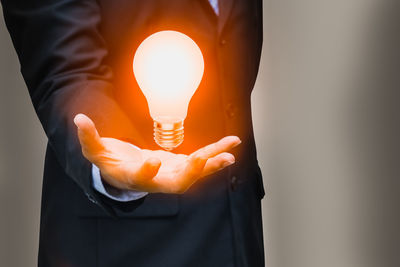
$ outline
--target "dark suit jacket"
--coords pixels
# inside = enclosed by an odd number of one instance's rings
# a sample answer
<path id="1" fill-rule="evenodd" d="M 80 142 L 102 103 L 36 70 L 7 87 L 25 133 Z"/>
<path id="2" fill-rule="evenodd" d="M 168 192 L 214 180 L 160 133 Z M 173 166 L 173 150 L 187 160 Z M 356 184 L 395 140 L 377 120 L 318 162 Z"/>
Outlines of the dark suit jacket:
<path id="1" fill-rule="evenodd" d="M 251 117 L 250 96 L 257 74 L 262 43 L 262 0 L 221 0 L 221 13 L 218 20 L 207 0 L 35 0 L 1 0 L 6 22 L 21 64 L 21 69 L 36 111 L 48 138 L 43 185 L 40 234 L 39 266 L 250 266 L 264 266 L 260 201 L 264 194 L 260 170 L 257 164 Z M 192 99 L 185 125 L 185 141 L 175 152 L 188 153 L 226 135 L 237 135 L 244 141 L 234 152 L 237 162 L 233 167 L 201 180 L 183 195 L 150 194 L 143 199 L 126 203 L 111 201 L 94 190 L 91 184 L 91 164 L 82 156 L 73 120 L 74 114 L 85 113 L 95 121 L 101 135 L 123 139 L 142 147 L 157 149 L 152 138 L 152 123 L 144 96 L 139 89 L 132 72 L 132 61 L 136 48 L 148 35 L 161 30 L 176 30 L 187 34 L 200 46 L 205 59 L 205 72 L 200 87 Z"/>

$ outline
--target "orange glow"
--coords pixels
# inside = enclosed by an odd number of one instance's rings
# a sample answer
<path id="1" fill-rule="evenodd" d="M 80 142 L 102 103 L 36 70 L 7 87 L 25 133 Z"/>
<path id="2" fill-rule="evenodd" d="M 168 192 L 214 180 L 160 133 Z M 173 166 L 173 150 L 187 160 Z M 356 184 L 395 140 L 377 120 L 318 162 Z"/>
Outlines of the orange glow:
<path id="1" fill-rule="evenodd" d="M 162 31 L 151 35 L 143 41 L 137 50 L 133 62 L 133 71 L 139 86 L 146 97 L 149 107 L 151 117 L 156 121 L 163 122 L 175 122 L 184 120 L 186 118 L 188 106 L 191 99 L 200 84 L 204 71 L 204 60 L 200 49 L 194 41 L 184 34 L 174 31 Z"/>

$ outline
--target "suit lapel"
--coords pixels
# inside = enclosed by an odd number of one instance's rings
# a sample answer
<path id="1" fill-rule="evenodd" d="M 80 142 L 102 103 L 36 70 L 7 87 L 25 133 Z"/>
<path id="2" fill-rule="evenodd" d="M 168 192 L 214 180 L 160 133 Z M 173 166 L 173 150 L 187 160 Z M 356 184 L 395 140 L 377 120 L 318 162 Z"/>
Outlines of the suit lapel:
<path id="1" fill-rule="evenodd" d="M 235 0 L 219 0 L 219 11 L 220 13 L 218 19 L 218 33 L 221 34 L 225 27 L 230 14 Z"/>

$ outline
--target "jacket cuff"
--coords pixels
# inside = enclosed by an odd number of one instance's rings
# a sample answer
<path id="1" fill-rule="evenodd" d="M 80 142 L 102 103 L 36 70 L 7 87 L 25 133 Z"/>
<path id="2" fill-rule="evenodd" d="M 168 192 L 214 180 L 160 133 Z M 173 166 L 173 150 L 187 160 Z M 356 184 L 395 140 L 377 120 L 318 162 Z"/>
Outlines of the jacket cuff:
<path id="1" fill-rule="evenodd" d="M 98 167 L 94 164 L 92 164 L 92 183 L 95 190 L 105 196 L 113 200 L 121 202 L 127 202 L 137 200 L 147 195 L 149 193 L 145 192 L 132 190 L 124 190 L 116 188 L 106 183 L 104 183 L 101 177 L 100 171 Z"/>

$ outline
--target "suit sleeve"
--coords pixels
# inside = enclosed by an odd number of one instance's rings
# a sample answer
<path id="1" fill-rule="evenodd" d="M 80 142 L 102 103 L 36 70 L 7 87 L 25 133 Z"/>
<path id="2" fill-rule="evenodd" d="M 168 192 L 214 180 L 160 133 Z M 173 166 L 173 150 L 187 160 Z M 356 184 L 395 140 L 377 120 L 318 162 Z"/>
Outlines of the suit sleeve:
<path id="1" fill-rule="evenodd" d="M 87 114 L 95 122 L 101 136 L 105 136 L 133 140 L 140 138 L 126 115 L 118 105 L 113 96 L 112 71 L 104 62 L 107 52 L 105 43 L 99 31 L 101 15 L 97 0 L 1 0 L 3 7 L 4 17 L 21 65 L 21 71 L 28 88 L 33 105 L 48 138 L 50 147 L 55 151 L 57 158 L 67 175 L 77 183 L 87 195 L 109 213 L 114 214 L 114 207 L 93 189 L 91 178 L 91 163 L 83 157 L 79 143 L 73 117 L 78 113 Z"/>
<path id="2" fill-rule="evenodd" d="M 125 190 L 116 188 L 110 185 L 109 185 L 103 181 L 102 180 L 99 168 L 95 165 L 93 163 L 92 168 L 92 176 L 93 186 L 97 191 L 98 192 L 110 199 L 120 202 L 129 202 L 135 200 L 137 200 L 147 195 L 149 193 L 147 192 L 131 190 Z"/>

